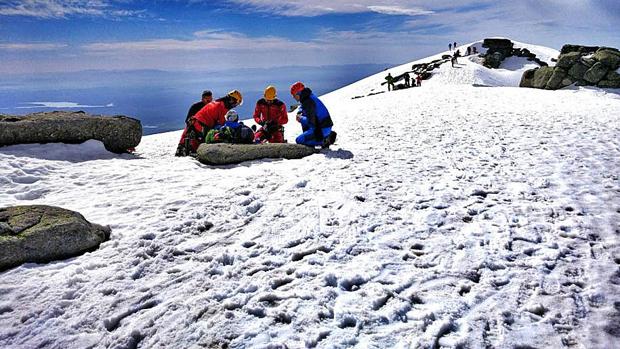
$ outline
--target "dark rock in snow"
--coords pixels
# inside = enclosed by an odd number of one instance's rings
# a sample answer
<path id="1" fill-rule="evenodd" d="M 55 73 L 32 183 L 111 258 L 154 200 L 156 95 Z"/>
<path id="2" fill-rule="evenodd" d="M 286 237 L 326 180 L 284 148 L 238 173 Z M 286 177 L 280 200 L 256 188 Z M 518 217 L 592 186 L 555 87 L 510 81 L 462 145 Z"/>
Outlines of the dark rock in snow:
<path id="1" fill-rule="evenodd" d="M 585 74 L 585 72 L 590 68 L 584 64 L 580 62 L 579 62 L 575 64 L 568 70 L 568 75 L 578 80 L 582 80 Z"/>
<path id="2" fill-rule="evenodd" d="M 562 68 L 564 69 L 568 69 L 580 60 L 581 56 L 582 55 L 578 52 L 571 52 L 569 53 L 560 55 L 557 62 L 556 67 Z"/>
<path id="3" fill-rule="evenodd" d="M 197 159 L 202 163 L 212 165 L 223 165 L 240 163 L 246 161 L 269 158 L 299 159 L 313 154 L 317 152 L 314 148 L 298 144 L 284 143 L 270 143 L 257 145 L 249 144 L 201 144 L 197 151 Z"/>
<path id="4" fill-rule="evenodd" d="M 566 71 L 560 68 L 555 68 L 554 70 L 553 68 L 553 73 L 549 79 L 546 86 L 544 87 L 547 89 L 554 90 L 564 86 L 566 85 L 563 86 L 562 82 L 566 76 Z"/>
<path id="5" fill-rule="evenodd" d="M 597 46 L 584 46 L 580 45 L 566 44 L 561 49 L 561 54 L 564 54 L 572 52 L 578 52 L 582 54 L 586 54 L 595 52 L 600 48 Z"/>
<path id="6" fill-rule="evenodd" d="M 90 115 L 83 112 L 71 112 L 55 111 L 53 112 L 35 113 L 23 116 L 0 115 L 0 146 L 19 144 L 38 143 L 66 143 L 75 144 L 84 142 L 92 139 L 101 141 L 107 150 L 116 153 L 122 153 L 139 145 L 142 135 L 142 127 L 139 120 L 123 116 L 115 116 L 111 117 Z"/>
<path id="7" fill-rule="evenodd" d="M 593 55 L 593 59 L 594 59 L 601 63 L 605 65 L 612 70 L 617 70 L 620 65 L 620 53 L 618 50 L 610 48 L 604 48 L 599 50 Z"/>
<path id="8" fill-rule="evenodd" d="M 41 205 L 8 207 L 0 209 L 0 224 L 5 228 L 0 230 L 0 270 L 14 267 L 27 262 L 43 263 L 66 258 L 77 256 L 97 248 L 101 243 L 109 239 L 110 233 L 110 228 L 90 223 L 79 213 L 61 208 Z"/>
<path id="9" fill-rule="evenodd" d="M 602 80 L 608 73 L 609 72 L 609 68 L 601 62 L 598 62 L 588 70 L 584 75 L 584 80 L 585 80 L 591 83 L 595 84 Z"/>

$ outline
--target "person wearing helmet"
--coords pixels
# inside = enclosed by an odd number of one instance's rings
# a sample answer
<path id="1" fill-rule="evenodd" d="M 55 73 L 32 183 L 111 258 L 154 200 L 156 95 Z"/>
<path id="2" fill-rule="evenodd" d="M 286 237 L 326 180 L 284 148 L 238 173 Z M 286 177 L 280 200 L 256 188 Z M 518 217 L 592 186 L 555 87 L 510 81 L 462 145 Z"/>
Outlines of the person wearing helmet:
<path id="1" fill-rule="evenodd" d="M 257 101 L 253 117 L 256 123 L 262 127 L 256 132 L 254 143 L 261 143 L 266 142 L 273 143 L 284 143 L 283 129 L 283 125 L 288 122 L 288 115 L 286 111 L 286 105 L 277 98 L 276 89 L 274 86 L 268 86 L 264 92 L 264 97 Z"/>
<path id="2" fill-rule="evenodd" d="M 227 95 L 207 104 L 191 118 L 183 133 L 175 154 L 177 156 L 189 155 L 191 153 L 195 153 L 200 143 L 204 142 L 204 137 L 208 131 L 222 125 L 226 122 L 225 116 L 228 111 L 236 106 L 241 105 L 243 101 L 241 93 L 237 90 L 232 90 Z"/>
<path id="3" fill-rule="evenodd" d="M 334 143 L 336 138 L 336 132 L 332 131 L 333 123 L 328 110 L 322 102 L 312 93 L 311 89 L 306 87 L 300 82 L 296 82 L 291 87 L 290 92 L 294 99 L 300 102 L 300 106 L 296 116 L 297 121 L 301 123 L 302 127 L 303 133 L 296 138 L 296 143 L 311 146 L 321 146 L 325 148 Z"/>

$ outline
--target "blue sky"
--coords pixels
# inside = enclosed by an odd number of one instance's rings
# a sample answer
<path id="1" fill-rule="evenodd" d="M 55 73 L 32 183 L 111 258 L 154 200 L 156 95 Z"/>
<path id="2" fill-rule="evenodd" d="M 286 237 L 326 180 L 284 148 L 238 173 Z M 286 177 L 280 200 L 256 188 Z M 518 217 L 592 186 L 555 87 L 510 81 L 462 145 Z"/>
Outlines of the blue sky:
<path id="1" fill-rule="evenodd" d="M 149 69 L 197 71 L 245 68 L 260 68 L 296 65 L 328 65 L 370 63 L 399 63 L 430 55 L 446 49 L 448 42 L 466 43 L 492 36 L 506 36 L 516 40 L 558 48 L 566 42 L 620 47 L 620 1 L 556 0 L 482 1 L 460 0 L 413 1 L 345 0 L 227 0 L 209 1 L 193 0 L 143 1 L 121 0 L 1 0 L 0 9 L 0 74 L 80 71 L 90 69 L 120 70 Z"/>

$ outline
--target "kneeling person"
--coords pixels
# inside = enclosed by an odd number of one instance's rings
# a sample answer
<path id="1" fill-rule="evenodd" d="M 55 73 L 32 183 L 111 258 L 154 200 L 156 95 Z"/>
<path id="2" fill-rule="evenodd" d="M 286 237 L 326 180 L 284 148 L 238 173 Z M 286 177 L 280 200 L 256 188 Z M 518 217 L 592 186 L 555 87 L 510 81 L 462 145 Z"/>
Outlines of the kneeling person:
<path id="1" fill-rule="evenodd" d="M 337 133 L 332 131 L 333 123 L 328 110 L 322 102 L 314 95 L 310 89 L 306 87 L 301 82 L 297 82 L 291 86 L 291 94 L 295 100 L 299 101 L 301 105 L 297 114 L 297 121 L 301 123 L 302 127 L 303 133 L 296 138 L 296 143 L 311 146 L 319 146 L 326 148 L 335 142 Z"/>
<path id="2" fill-rule="evenodd" d="M 265 142 L 274 143 L 284 143 L 283 129 L 283 125 L 288 122 L 288 117 L 285 104 L 277 98 L 275 86 L 268 86 L 264 92 L 264 98 L 257 101 L 253 117 L 256 123 L 262 127 L 256 132 L 255 139 L 255 143 L 261 143 Z"/>

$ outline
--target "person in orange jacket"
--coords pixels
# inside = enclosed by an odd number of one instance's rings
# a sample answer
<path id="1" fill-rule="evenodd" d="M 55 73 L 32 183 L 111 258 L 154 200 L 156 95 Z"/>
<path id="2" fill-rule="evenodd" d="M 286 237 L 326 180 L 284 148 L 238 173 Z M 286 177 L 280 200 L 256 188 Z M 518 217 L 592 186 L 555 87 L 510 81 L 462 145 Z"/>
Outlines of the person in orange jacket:
<path id="1" fill-rule="evenodd" d="M 207 104 L 192 117 L 190 119 L 183 132 L 175 154 L 177 156 L 185 156 L 195 152 L 200 144 L 204 142 L 204 136 L 210 130 L 223 125 L 226 121 L 225 116 L 228 111 L 233 108 L 242 104 L 242 94 L 237 90 L 232 90 L 225 96 Z"/>
<path id="2" fill-rule="evenodd" d="M 262 127 L 256 132 L 254 142 L 259 143 L 269 142 L 270 143 L 284 143 L 283 127 L 282 126 L 288 122 L 288 117 L 285 104 L 277 98 L 275 86 L 268 86 L 264 92 L 264 98 L 257 101 L 253 117 L 256 123 Z"/>

